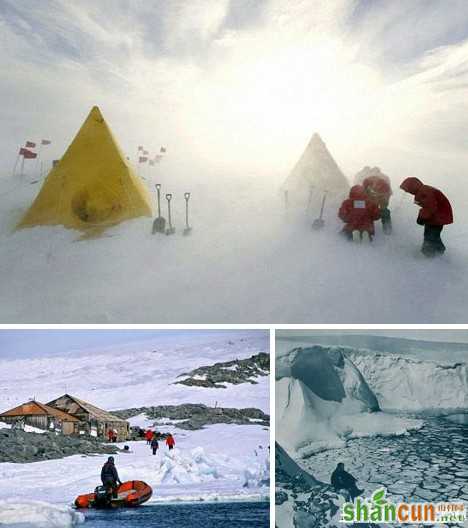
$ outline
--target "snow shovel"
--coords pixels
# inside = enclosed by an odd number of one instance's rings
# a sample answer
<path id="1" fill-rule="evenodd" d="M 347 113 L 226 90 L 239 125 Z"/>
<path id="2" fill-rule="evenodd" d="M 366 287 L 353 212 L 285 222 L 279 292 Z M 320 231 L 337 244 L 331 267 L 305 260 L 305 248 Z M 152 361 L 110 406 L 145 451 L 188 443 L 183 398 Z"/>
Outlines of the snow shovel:
<path id="1" fill-rule="evenodd" d="M 324 227 L 323 213 L 327 195 L 327 191 L 325 191 L 324 195 L 323 195 L 319 217 L 313 221 L 312 225 L 312 229 L 317 230 L 319 230 Z"/>
<path id="2" fill-rule="evenodd" d="M 169 227 L 165 230 L 166 235 L 170 235 L 174 234 L 176 230 L 175 229 L 172 225 L 171 216 L 171 203 L 172 195 L 173 194 L 170 193 L 166 194 L 166 198 L 168 207 L 168 221 Z"/>
<path id="3" fill-rule="evenodd" d="M 155 186 L 157 190 L 158 215 L 158 217 L 154 220 L 153 225 L 152 234 L 158 233 L 163 233 L 165 232 L 165 228 L 166 220 L 161 216 L 161 212 L 160 195 L 161 184 L 156 184 Z"/>
<path id="4" fill-rule="evenodd" d="M 192 230 L 192 229 L 189 225 L 189 206 L 190 192 L 189 192 L 184 193 L 184 194 L 186 209 L 185 207 L 186 217 L 186 226 L 183 232 L 183 235 L 186 236 L 190 234 Z"/>

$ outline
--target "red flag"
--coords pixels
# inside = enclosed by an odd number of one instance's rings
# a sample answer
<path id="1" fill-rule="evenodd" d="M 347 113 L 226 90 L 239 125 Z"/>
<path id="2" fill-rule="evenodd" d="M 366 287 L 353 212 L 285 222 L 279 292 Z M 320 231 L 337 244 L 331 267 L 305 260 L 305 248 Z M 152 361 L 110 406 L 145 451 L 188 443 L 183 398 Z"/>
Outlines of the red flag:
<path id="1" fill-rule="evenodd" d="M 146 163 L 148 159 L 147 157 L 139 157 L 139 163 Z"/>
<path id="2" fill-rule="evenodd" d="M 34 148 L 36 147 L 36 143 L 35 142 L 27 141 L 26 142 L 25 147 L 28 148 Z"/>
<path id="3" fill-rule="evenodd" d="M 149 164 L 150 166 L 154 166 L 155 165 L 155 161 L 153 160 L 149 160 Z"/>
<path id="4" fill-rule="evenodd" d="M 51 143 L 51 141 L 49 140 L 42 139 L 41 141 L 41 145 L 50 145 Z"/>
<path id="5" fill-rule="evenodd" d="M 161 147 L 160 150 L 161 153 L 166 153 L 166 148 L 165 147 Z"/>
<path id="6" fill-rule="evenodd" d="M 143 151 L 143 149 L 144 151 L 143 146 L 138 146 L 138 151 Z"/>
<path id="7" fill-rule="evenodd" d="M 25 148 L 20 148 L 19 155 L 21 155 L 26 159 L 33 159 L 37 157 L 37 153 L 35 153 Z"/>

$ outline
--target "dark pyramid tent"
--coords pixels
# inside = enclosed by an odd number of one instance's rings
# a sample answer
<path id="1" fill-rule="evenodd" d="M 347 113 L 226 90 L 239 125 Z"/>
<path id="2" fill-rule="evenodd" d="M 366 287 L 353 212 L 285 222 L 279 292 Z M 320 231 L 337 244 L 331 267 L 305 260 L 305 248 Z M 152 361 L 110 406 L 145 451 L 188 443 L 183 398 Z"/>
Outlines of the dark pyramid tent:
<path id="1" fill-rule="evenodd" d="M 283 185 L 283 190 L 287 190 L 290 198 L 294 201 L 302 201 L 307 200 L 311 192 L 315 192 L 322 193 L 326 191 L 341 198 L 347 194 L 349 190 L 349 185 L 348 181 L 333 158 L 319 134 L 315 133 L 312 137 L 302 155 L 293 168 Z"/>

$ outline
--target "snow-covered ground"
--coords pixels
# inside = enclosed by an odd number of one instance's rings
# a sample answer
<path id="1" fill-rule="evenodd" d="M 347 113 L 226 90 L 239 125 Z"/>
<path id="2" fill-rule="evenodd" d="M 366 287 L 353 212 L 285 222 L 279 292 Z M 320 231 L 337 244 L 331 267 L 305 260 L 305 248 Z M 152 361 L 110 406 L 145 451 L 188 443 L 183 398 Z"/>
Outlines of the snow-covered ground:
<path id="1" fill-rule="evenodd" d="M 265 428 L 253 425 L 249 426 L 225 425 L 221 424 L 207 427 L 198 431 L 184 431 L 171 428 L 176 440 L 176 447 L 171 453 L 161 441 L 159 453 L 154 456 L 145 441 L 127 442 L 130 447 L 130 453 L 114 455 L 121 480 L 144 480 L 153 487 L 153 501 L 212 500 L 242 500 L 265 499 L 270 491 L 265 482 L 269 477 L 269 431 Z M 26 464 L 0 463 L 0 494 L 3 499 L 36 500 L 62 505 L 70 504 L 78 494 L 92 491 L 100 482 L 100 470 L 108 455 L 84 456 L 76 455 L 62 459 Z"/>
<path id="2" fill-rule="evenodd" d="M 453 188 L 445 189 L 453 201 L 456 223 L 444 229 L 443 236 L 449 251 L 443 257 L 429 261 L 421 257 L 422 228 L 416 225 L 417 208 L 397 186 L 392 200 L 394 235 L 384 237 L 378 224 L 376 239 L 371 247 L 357 247 L 347 243 L 337 234 L 341 226 L 336 217 L 337 204 L 328 203 L 325 212 L 325 228 L 318 232 L 310 230 L 310 222 L 318 215 L 321 196 L 315 196 L 308 219 L 303 212 L 286 217 L 276 181 L 265 184 L 267 178 L 254 175 L 228 176 L 209 169 L 205 174 L 181 176 L 169 170 L 161 178 L 165 190 L 174 192 L 174 221 L 178 231 L 175 236 L 152 236 L 150 218 L 131 220 L 108 230 L 102 238 L 79 241 L 80 233 L 54 226 L 14 231 L 15 224 L 31 203 L 39 185 L 4 176 L 0 181 L 0 298 L 0 320 L 4 322 L 95 323 L 99 322 L 130 323 L 269 323 L 273 322 L 292 323 L 448 323 L 465 322 L 468 281 L 465 264 L 468 259 L 464 202 Z M 194 229 L 190 237 L 181 236 L 184 202 L 181 193 L 191 189 L 191 219 Z"/>
<path id="3" fill-rule="evenodd" d="M 73 510 L 67 506 L 59 506 L 41 501 L 21 501 L 14 498 L 9 500 L 0 500 L 0 525 L 6 528 L 69 528 L 84 523 L 85 519 L 82 513 Z"/>
<path id="4" fill-rule="evenodd" d="M 257 384 L 227 385 L 227 389 L 218 389 L 188 386 L 174 383 L 179 375 L 201 366 L 229 360 L 245 358 L 261 352 L 269 353 L 269 333 L 265 331 L 233 331 L 211 335 L 179 335 L 172 340 L 163 338 L 104 349 L 74 351 L 60 356 L 23 359 L 0 359 L 0 408 L 2 412 L 34 397 L 45 404 L 64 393 L 68 393 L 108 410 L 112 410 L 143 406 L 195 403 L 241 408 L 256 407 L 269 414 L 269 376 L 256 378 Z"/>

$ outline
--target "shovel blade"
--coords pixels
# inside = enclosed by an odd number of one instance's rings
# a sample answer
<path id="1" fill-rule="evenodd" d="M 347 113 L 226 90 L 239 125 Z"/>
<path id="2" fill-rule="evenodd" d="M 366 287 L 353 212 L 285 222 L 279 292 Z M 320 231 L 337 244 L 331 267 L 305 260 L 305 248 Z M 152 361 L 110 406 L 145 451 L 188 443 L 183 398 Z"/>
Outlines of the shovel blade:
<path id="1" fill-rule="evenodd" d="M 166 220 L 162 217 L 158 217 L 154 220 L 153 225 L 152 232 L 153 234 L 158 233 L 164 233 L 165 231 Z"/>
<path id="2" fill-rule="evenodd" d="M 184 229 L 183 234 L 185 236 L 187 236 L 191 234 L 192 230 L 192 228 L 190 227 L 188 227 Z"/>
<path id="3" fill-rule="evenodd" d="M 324 220 L 319 218 L 319 219 L 314 220 L 312 224 L 312 229 L 317 230 L 321 229 L 323 228 L 325 224 Z"/>

